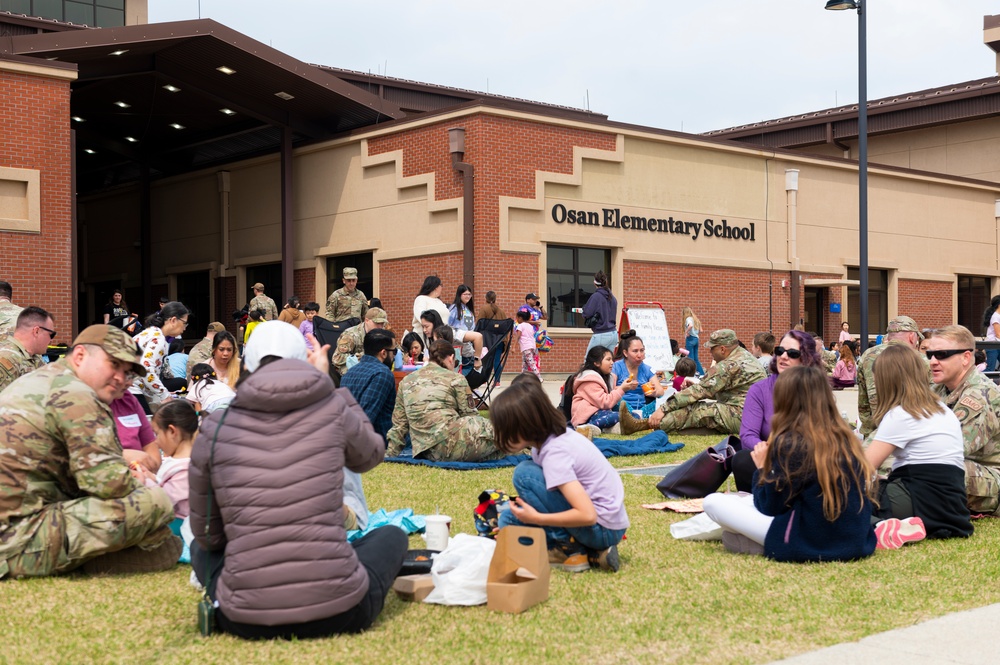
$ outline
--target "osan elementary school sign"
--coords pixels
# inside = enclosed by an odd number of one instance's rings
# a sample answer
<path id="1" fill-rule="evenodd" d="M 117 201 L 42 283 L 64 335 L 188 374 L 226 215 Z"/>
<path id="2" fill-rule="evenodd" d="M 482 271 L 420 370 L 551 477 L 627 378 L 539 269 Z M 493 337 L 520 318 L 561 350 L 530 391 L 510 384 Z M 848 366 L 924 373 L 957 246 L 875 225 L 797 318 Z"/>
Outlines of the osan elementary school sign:
<path id="1" fill-rule="evenodd" d="M 710 218 L 697 222 L 678 220 L 669 215 L 666 219 L 622 214 L 621 208 L 602 208 L 600 212 L 571 209 L 560 203 L 552 205 L 551 218 L 558 224 L 571 224 L 627 230 L 686 235 L 696 241 L 699 237 L 728 239 L 755 242 L 755 225 L 752 221 L 746 226 L 731 225 L 724 219 L 718 222 Z"/>

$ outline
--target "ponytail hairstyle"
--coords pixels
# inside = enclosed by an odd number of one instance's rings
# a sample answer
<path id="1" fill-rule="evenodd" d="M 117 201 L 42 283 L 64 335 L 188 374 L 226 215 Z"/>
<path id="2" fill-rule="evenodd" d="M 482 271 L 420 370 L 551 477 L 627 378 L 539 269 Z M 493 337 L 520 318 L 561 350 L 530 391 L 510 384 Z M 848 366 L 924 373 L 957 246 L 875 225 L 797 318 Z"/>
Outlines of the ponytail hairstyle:
<path id="1" fill-rule="evenodd" d="M 603 288 L 607 290 L 606 298 L 608 302 L 611 302 L 611 296 L 608 275 L 602 270 L 594 274 L 594 283 L 596 287 Z"/>
<path id="2" fill-rule="evenodd" d="M 145 328 L 153 327 L 162 328 L 165 322 L 173 318 L 180 318 L 189 314 L 189 311 L 182 303 L 175 301 L 165 303 L 162 308 L 150 315 L 145 319 Z"/>
<path id="3" fill-rule="evenodd" d="M 615 359 L 619 359 L 623 358 L 625 353 L 635 341 L 642 343 L 642 339 L 639 337 L 634 329 L 631 329 L 621 334 Z"/>
<path id="4" fill-rule="evenodd" d="M 219 380 L 215 371 L 211 366 L 206 363 L 198 363 L 193 366 L 190 375 L 190 382 L 192 386 L 202 381 L 206 381 L 206 385 L 212 385 L 214 381 Z"/>
<path id="5" fill-rule="evenodd" d="M 445 367 L 444 362 L 448 357 L 454 357 L 454 348 L 451 342 L 439 339 L 429 342 L 428 351 L 430 361 L 442 367 Z"/>
<path id="6" fill-rule="evenodd" d="M 182 399 L 177 399 L 169 402 L 160 407 L 153 416 L 152 420 L 160 430 L 165 431 L 172 425 L 182 434 L 182 438 L 187 440 L 192 439 L 197 432 L 199 423 L 197 413 L 191 403 Z M 208 365 L 199 364 L 204 368 Z"/>
<path id="7" fill-rule="evenodd" d="M 300 304 L 300 300 L 297 296 L 293 296 L 287 301 L 286 306 L 290 308 L 298 309 Z"/>

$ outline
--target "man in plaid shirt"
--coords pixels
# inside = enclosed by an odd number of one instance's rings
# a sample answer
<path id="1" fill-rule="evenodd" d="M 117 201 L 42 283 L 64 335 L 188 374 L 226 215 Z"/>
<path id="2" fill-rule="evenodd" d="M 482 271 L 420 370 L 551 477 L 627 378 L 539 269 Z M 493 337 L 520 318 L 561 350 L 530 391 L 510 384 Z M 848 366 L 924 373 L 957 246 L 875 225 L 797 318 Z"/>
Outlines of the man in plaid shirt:
<path id="1" fill-rule="evenodd" d="M 363 344 L 364 354 L 358 363 L 344 374 L 340 387 L 347 388 L 366 414 L 377 432 L 385 440 L 387 434 L 392 425 L 392 415 L 395 405 L 396 393 L 394 376 L 391 369 L 394 359 L 394 335 L 392 331 L 377 328 L 366 332 Z"/>

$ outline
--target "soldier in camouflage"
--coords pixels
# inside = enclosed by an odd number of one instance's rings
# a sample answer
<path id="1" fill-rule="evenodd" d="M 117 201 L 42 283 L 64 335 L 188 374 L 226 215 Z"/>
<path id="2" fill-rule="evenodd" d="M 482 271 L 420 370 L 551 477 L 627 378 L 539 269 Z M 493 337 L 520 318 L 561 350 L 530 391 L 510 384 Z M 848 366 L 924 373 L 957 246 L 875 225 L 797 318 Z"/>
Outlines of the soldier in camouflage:
<path id="1" fill-rule="evenodd" d="M 384 328 L 387 321 L 386 313 L 381 308 L 372 308 L 367 311 L 365 320 L 361 323 L 344 331 L 337 340 L 337 348 L 332 357 L 333 369 L 342 377 L 347 371 L 347 359 L 352 355 L 359 359 L 364 354 L 364 338 L 366 333 L 371 330 Z"/>
<path id="2" fill-rule="evenodd" d="M 967 504 L 972 513 L 998 514 L 1000 507 L 1000 391 L 995 384 L 977 369 L 974 359 L 975 339 L 969 330 L 961 326 L 953 325 L 938 330 L 926 343 L 935 392 L 956 415 L 962 426 L 966 475 Z"/>
<path id="3" fill-rule="evenodd" d="M 873 368 L 874 362 L 889 343 L 906 344 L 914 349 L 918 348 L 923 337 L 915 321 L 907 316 L 898 316 L 889 322 L 885 343 L 864 351 L 857 363 L 856 382 L 858 390 L 858 409 L 861 433 L 868 441 L 875 428 L 872 418 L 872 414 L 877 404 L 877 392 L 874 379 Z"/>
<path id="4" fill-rule="evenodd" d="M 194 366 L 201 363 L 207 364 L 212 357 L 212 346 L 215 335 L 226 330 L 225 326 L 220 322 L 213 322 L 207 325 L 206 336 L 196 344 L 190 351 L 187 366 L 187 376 L 190 377 Z"/>
<path id="5" fill-rule="evenodd" d="M 13 334 L 16 324 L 17 318 L 20 313 L 22 308 L 12 303 L 12 287 L 8 282 L 0 280 L 0 342 L 6 340 L 9 336 Z"/>
<path id="6" fill-rule="evenodd" d="M 39 307 L 28 307 L 19 314 L 13 335 L 4 342 L 0 342 L 0 392 L 18 378 L 44 365 L 41 355 L 46 351 L 49 343 L 55 335 L 53 319 L 49 313 Z"/>
<path id="7" fill-rule="evenodd" d="M 263 313 L 263 320 L 269 321 L 278 319 L 279 313 L 274 300 L 264 294 L 265 286 L 260 282 L 254 284 L 252 288 L 254 295 L 249 304 L 249 312 L 259 308 Z"/>
<path id="8" fill-rule="evenodd" d="M 368 309 L 368 303 L 365 294 L 360 290 L 356 288 L 358 280 L 357 269 L 348 267 L 343 269 L 343 279 L 344 287 L 333 292 L 328 299 L 326 305 L 326 317 L 328 321 L 335 322 L 355 318 L 363 319 Z"/>
<path id="9" fill-rule="evenodd" d="M 42 576 L 63 573 L 83 566 L 85 571 L 134 572 L 162 570 L 174 565 L 183 545 L 167 526 L 175 517 L 169 496 L 160 487 L 148 488 L 133 476 L 125 462 L 108 405 L 127 388 L 130 373 L 142 370 L 137 346 L 122 330 L 99 324 L 83 330 L 66 357 L 19 379 L 16 389 L 0 393 L 0 577 Z"/>
<path id="10" fill-rule="evenodd" d="M 837 363 L 837 355 L 832 351 L 826 348 L 825 343 L 821 337 L 814 335 L 814 337 L 822 362 L 822 367 L 827 375 L 832 375 L 834 369 Z"/>
<path id="11" fill-rule="evenodd" d="M 746 395 L 751 385 L 766 378 L 766 372 L 750 352 L 739 346 L 736 333 L 729 329 L 721 329 L 712 333 L 707 345 L 716 364 L 714 373 L 673 395 L 655 412 L 649 417 L 649 426 L 667 431 L 704 427 L 725 433 L 738 434 Z"/>
<path id="12" fill-rule="evenodd" d="M 387 457 L 398 456 L 405 445 L 405 437 L 409 434 L 414 458 L 420 458 L 436 461 L 459 461 L 474 462 L 503 458 L 506 454 L 495 447 L 493 427 L 489 419 L 480 416 L 474 406 L 474 397 L 465 378 L 455 370 L 455 352 L 449 341 L 438 340 L 429 345 L 430 361 L 427 366 L 411 373 L 403 379 L 399 386 L 392 418 L 393 425 L 388 434 Z"/>

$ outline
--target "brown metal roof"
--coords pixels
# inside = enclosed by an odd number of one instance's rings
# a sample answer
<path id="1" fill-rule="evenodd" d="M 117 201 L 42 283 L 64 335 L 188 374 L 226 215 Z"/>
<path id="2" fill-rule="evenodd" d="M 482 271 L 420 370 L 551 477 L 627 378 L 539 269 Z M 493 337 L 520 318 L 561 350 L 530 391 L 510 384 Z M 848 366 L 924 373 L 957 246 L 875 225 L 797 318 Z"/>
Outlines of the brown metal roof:
<path id="1" fill-rule="evenodd" d="M 77 132 L 79 191 L 93 190 L 130 179 L 141 164 L 149 167 L 153 176 L 171 174 L 278 150 L 282 128 L 290 128 L 296 141 L 322 140 L 343 132 L 404 116 L 398 106 L 209 19 L 21 36 L 0 40 L 0 52 L 76 63 L 79 73 L 70 102 Z M 227 75 L 217 68 L 228 67 L 235 72 Z"/>
<path id="2" fill-rule="evenodd" d="M 321 65 L 314 65 L 319 69 L 328 72 L 373 94 L 397 104 L 406 112 L 427 112 L 476 100 L 504 102 L 512 102 L 534 110 L 549 114 L 553 112 L 562 117 L 575 117 L 581 120 L 590 121 L 597 119 L 607 119 L 606 115 L 583 109 L 453 87 L 445 86 Z"/>
<path id="3" fill-rule="evenodd" d="M 87 26 L 50 19 L 35 17 L 5 11 L 0 13 L 0 36 L 6 37 L 50 32 L 88 29 Z"/>
<path id="4" fill-rule="evenodd" d="M 872 100 L 868 104 L 868 135 L 894 132 L 1000 115 L 1000 76 L 980 79 Z M 800 147 L 826 142 L 830 137 L 834 140 L 857 139 L 858 104 L 854 104 L 707 132 L 703 136 L 725 138 L 767 147 L 787 148 Z"/>

